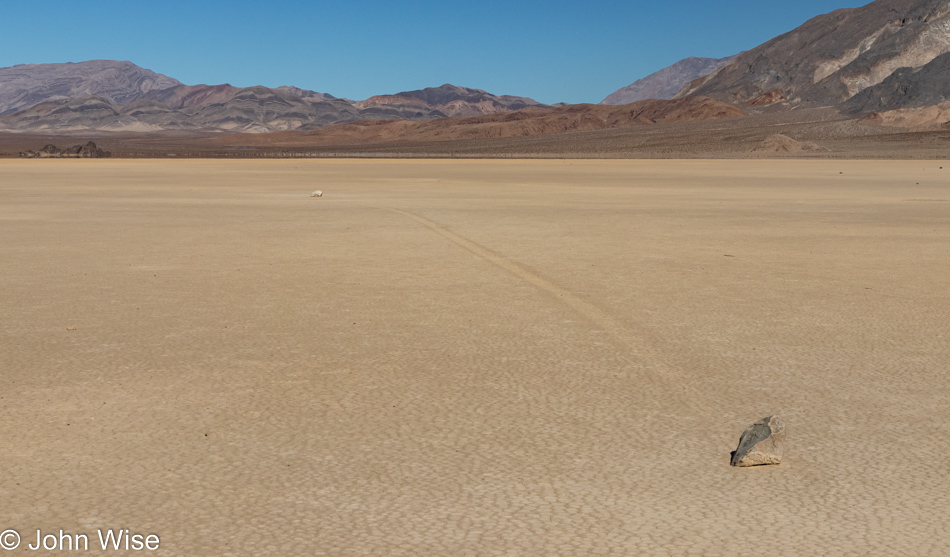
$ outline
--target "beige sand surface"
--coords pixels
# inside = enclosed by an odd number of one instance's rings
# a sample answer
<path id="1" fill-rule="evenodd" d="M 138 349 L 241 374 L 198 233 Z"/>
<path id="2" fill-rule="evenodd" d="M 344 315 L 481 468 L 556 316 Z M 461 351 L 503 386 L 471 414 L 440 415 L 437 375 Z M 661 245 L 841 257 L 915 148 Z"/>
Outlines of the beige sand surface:
<path id="1" fill-rule="evenodd" d="M 950 556 L 950 167 L 934 162 L 756 161 L 4 161 L 0 163 L 0 529 L 16 528 L 25 544 L 9 555 L 29 554 L 37 531 L 95 534 L 100 526 L 160 535 L 159 555 L 463 555 Z M 727 463 L 744 427 L 775 412 L 788 422 L 789 450 L 781 466 L 736 470 Z"/>

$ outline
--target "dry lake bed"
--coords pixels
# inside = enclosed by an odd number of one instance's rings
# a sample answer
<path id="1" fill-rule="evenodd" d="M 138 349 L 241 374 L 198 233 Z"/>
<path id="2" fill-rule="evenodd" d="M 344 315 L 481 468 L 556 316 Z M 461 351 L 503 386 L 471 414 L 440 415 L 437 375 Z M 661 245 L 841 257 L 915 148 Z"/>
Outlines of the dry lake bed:
<path id="1" fill-rule="evenodd" d="M 17 530 L 22 542 L 10 555 L 71 553 L 63 544 L 88 535 L 90 554 L 100 553 L 99 530 L 160 538 L 155 555 L 623 556 L 931 556 L 950 555 L 950 165 L 927 161 L 293 161 L 3 160 L 0 171 L 0 530 Z M 788 423 L 788 448 L 782 465 L 739 469 L 728 464 L 744 427 L 774 413 Z M 34 551 L 38 531 L 57 547 Z"/>

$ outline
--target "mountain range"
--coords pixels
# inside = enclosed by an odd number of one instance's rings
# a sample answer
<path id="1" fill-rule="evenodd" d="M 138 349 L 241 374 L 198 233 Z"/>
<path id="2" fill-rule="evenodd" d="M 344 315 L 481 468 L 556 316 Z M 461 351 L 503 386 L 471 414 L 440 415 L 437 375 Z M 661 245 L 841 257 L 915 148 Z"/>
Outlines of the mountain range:
<path id="1" fill-rule="evenodd" d="M 860 118 L 873 113 L 878 122 L 889 122 L 887 114 L 898 110 L 905 121 L 909 110 L 931 115 L 929 108 L 950 102 L 950 3 L 945 0 L 878 0 L 858 8 L 841 9 L 815 17 L 797 28 L 738 55 L 718 59 L 690 57 L 623 87 L 600 101 L 604 105 L 625 105 L 647 99 L 678 100 L 697 96 L 736 106 L 742 112 L 835 107 L 843 117 Z M 479 117 L 524 110 L 543 110 L 554 121 L 563 118 L 564 112 L 526 97 L 496 94 L 450 84 L 353 101 L 295 87 L 236 87 L 229 85 L 188 85 L 125 61 L 94 60 L 80 63 L 23 65 L 0 69 L 0 130 L 17 132 L 80 133 L 92 130 L 106 132 L 240 132 L 311 131 L 330 125 L 379 120 L 424 121 L 458 117 Z M 707 112 L 712 118 L 730 112 L 716 109 Z M 587 108 L 580 111 L 603 119 L 599 113 Z M 543 129 L 560 129 L 561 125 L 545 125 Z M 364 126 L 359 130 L 385 129 Z"/>
<path id="2" fill-rule="evenodd" d="M 192 131 L 263 132 L 312 129 L 334 123 L 380 119 L 425 120 L 457 116 L 469 116 L 548 106 L 529 98 L 494 95 L 482 90 L 449 85 L 374 97 L 357 102 L 337 98 L 331 95 L 289 86 L 270 88 L 259 86 L 241 88 L 228 85 L 185 85 L 174 79 L 137 66 L 127 61 L 96 60 L 79 63 L 23 65 L 0 69 L 0 129 L 13 131 L 76 132 L 92 130 L 116 132 Z"/>

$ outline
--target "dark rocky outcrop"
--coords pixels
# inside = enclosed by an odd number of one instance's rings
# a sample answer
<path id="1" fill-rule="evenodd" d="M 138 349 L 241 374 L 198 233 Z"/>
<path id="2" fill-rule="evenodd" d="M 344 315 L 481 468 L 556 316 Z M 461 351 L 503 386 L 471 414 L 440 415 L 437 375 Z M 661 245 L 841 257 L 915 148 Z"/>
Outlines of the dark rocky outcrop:
<path id="1" fill-rule="evenodd" d="M 730 464 L 734 466 L 743 467 L 776 464 L 780 464 L 785 450 L 785 423 L 777 416 L 770 416 L 757 421 L 750 426 L 742 433 L 737 449 L 733 452 Z"/>
<path id="2" fill-rule="evenodd" d="M 24 158 L 105 158 L 112 155 L 108 152 L 98 148 L 94 142 L 90 141 L 85 144 L 74 145 L 65 149 L 59 149 L 55 145 L 49 144 L 36 151 L 25 151 L 19 153 L 19 157 Z"/>
<path id="3" fill-rule="evenodd" d="M 865 89 L 848 100 L 841 105 L 842 111 L 848 114 L 864 114 L 874 112 L 881 112 L 901 108 L 914 108 L 937 105 L 950 100 L 950 53 L 945 53 L 919 69 L 908 67 L 900 68 L 879 84 Z"/>

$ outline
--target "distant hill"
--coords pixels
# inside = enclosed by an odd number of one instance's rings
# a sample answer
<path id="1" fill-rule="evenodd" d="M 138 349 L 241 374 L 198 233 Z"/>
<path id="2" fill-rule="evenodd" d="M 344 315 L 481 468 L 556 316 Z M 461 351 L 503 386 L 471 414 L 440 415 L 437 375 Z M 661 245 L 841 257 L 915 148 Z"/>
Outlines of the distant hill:
<path id="1" fill-rule="evenodd" d="M 31 107 L 45 101 L 97 96 L 115 104 L 125 104 L 142 97 L 149 92 L 182 85 L 178 80 L 153 72 L 126 61 L 94 60 L 77 63 L 47 64 L 24 64 L 0 69 L 0 115 Z"/>
<path id="2" fill-rule="evenodd" d="M 686 58 L 636 81 L 630 85 L 622 88 L 607 96 L 600 104 L 607 105 L 621 105 L 647 99 L 670 99 L 687 84 L 695 79 L 709 74 L 733 60 L 737 55 L 717 59 L 693 57 Z"/>
<path id="3" fill-rule="evenodd" d="M 497 96 L 482 90 L 446 84 L 442 86 L 398 93 L 393 95 L 374 96 L 353 105 L 369 114 L 374 114 L 396 118 L 404 118 L 407 114 L 413 116 L 405 119 L 420 119 L 441 118 L 449 116 L 470 116 L 518 110 L 525 108 L 544 108 L 548 106 L 529 98 L 505 95 Z M 422 116 L 428 110 L 429 116 Z"/>
<path id="4" fill-rule="evenodd" d="M 858 8 L 843 9 L 815 17 L 799 27 L 742 54 L 711 75 L 696 80 L 677 93 L 675 99 L 693 95 L 704 95 L 731 102 L 762 106 L 775 103 L 785 106 L 836 106 L 857 96 L 863 91 L 880 85 L 892 91 L 901 89 L 904 80 L 917 79 L 920 83 L 946 81 L 950 76 L 940 64 L 926 70 L 922 69 L 950 49 L 950 3 L 945 0 L 879 0 Z M 912 98 L 902 94 L 888 94 L 884 102 L 871 102 L 870 98 L 847 105 L 853 111 L 873 107 L 892 109 L 923 101 L 923 94 Z M 885 87 L 883 82 L 895 76 Z"/>

